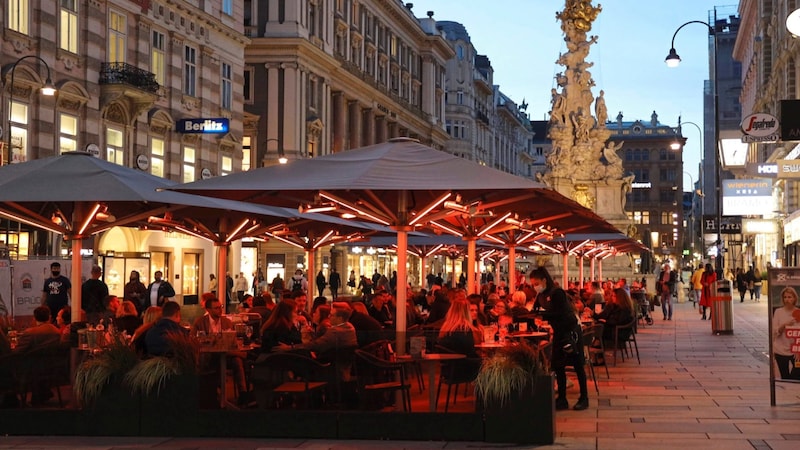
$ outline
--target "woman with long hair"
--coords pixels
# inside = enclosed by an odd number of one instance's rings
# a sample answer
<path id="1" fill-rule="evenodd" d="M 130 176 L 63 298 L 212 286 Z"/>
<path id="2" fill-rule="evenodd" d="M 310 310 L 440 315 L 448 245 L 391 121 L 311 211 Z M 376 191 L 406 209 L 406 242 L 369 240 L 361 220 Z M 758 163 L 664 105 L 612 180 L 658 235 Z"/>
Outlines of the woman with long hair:
<path id="1" fill-rule="evenodd" d="M 281 343 L 292 345 L 302 343 L 302 338 L 300 330 L 296 325 L 297 319 L 296 302 L 292 299 L 285 299 L 278 303 L 270 315 L 269 319 L 265 322 L 260 331 L 262 342 L 261 350 L 263 354 L 271 352 L 273 347 L 277 346 Z"/>
<path id="2" fill-rule="evenodd" d="M 585 361 L 582 346 L 583 339 L 580 325 L 573 304 L 568 298 L 564 290 L 556 286 L 548 271 L 543 266 L 531 271 L 530 276 L 530 281 L 537 294 L 536 301 L 541 311 L 542 317 L 549 322 L 553 330 L 553 343 L 551 361 L 551 367 L 556 375 L 557 387 L 556 410 L 568 409 L 569 405 L 566 396 L 567 387 L 566 378 L 566 365 L 574 367 L 580 390 L 580 397 L 572 409 L 579 410 L 585 410 L 589 407 L 587 380 L 584 368 Z"/>
<path id="3" fill-rule="evenodd" d="M 796 368 L 795 354 L 792 350 L 794 340 L 786 335 L 786 330 L 787 326 L 797 326 L 800 315 L 800 311 L 797 307 L 798 299 L 798 295 L 796 291 L 793 287 L 786 287 L 781 291 L 780 295 L 782 307 L 774 309 L 772 322 L 773 344 L 774 357 L 781 379 L 796 379 L 800 378 L 800 369 Z"/>
<path id="4" fill-rule="evenodd" d="M 451 300 L 450 306 L 442 323 L 439 334 L 438 343 L 444 347 L 457 353 L 464 354 L 470 357 L 477 357 L 476 351 L 474 346 L 476 342 L 480 342 L 480 331 L 473 323 L 469 308 L 470 304 L 467 300 L 465 296 L 454 296 Z"/>
<path id="5" fill-rule="evenodd" d="M 140 355 L 147 354 L 146 346 L 144 338 L 147 332 L 162 316 L 162 308 L 158 306 L 150 306 L 145 311 L 142 318 L 144 322 L 133 332 L 132 342 L 135 348 Z"/>
<path id="6" fill-rule="evenodd" d="M 630 323 L 635 316 L 635 314 L 632 301 L 624 288 L 615 288 L 611 300 L 600 313 L 594 315 L 595 319 L 604 323 L 603 338 L 606 342 L 613 340 L 615 327 L 619 325 L 624 325 Z M 629 336 L 621 336 L 626 339 Z"/>

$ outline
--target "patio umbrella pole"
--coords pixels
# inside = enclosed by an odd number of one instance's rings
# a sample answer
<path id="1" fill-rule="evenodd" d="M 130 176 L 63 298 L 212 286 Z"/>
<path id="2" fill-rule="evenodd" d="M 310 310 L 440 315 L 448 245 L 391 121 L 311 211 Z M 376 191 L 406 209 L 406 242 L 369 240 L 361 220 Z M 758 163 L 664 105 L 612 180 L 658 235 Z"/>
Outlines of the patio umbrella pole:
<path id="1" fill-rule="evenodd" d="M 595 275 L 596 263 L 596 258 L 592 257 L 590 260 L 590 281 L 596 281 Z"/>
<path id="2" fill-rule="evenodd" d="M 477 238 L 473 237 L 467 238 L 468 248 L 468 258 L 467 285 L 467 293 L 470 294 L 477 293 L 476 286 L 476 276 L 477 272 L 476 255 L 476 242 Z"/>
<path id="3" fill-rule="evenodd" d="M 218 288 L 217 295 L 219 300 L 225 305 L 224 310 L 228 313 L 232 313 L 228 309 L 229 307 L 227 299 L 227 258 L 228 242 L 215 242 L 214 244 L 218 249 L 217 254 L 218 258 L 217 263 L 217 272 Z"/>
<path id="4" fill-rule="evenodd" d="M 568 252 L 563 252 L 565 253 L 562 253 L 563 266 L 562 279 L 562 289 L 567 289 L 568 285 L 568 268 L 569 256 Z"/>
<path id="5" fill-rule="evenodd" d="M 513 231 L 512 229 L 511 234 L 510 244 L 508 248 L 508 276 L 507 287 L 508 285 L 507 294 L 510 296 L 515 291 L 516 267 L 515 268 L 516 253 L 515 240 L 513 235 Z"/>
<path id="6" fill-rule="evenodd" d="M 77 201 L 74 206 L 71 232 L 74 233 L 71 237 L 72 254 L 71 259 L 72 265 L 70 277 L 72 286 L 71 285 L 70 299 L 73 316 L 75 321 L 83 321 L 81 314 L 82 309 L 81 300 L 82 300 L 81 291 L 82 284 L 81 277 L 81 261 L 82 239 L 77 233 L 82 224 L 85 219 L 83 216 L 84 210 L 83 203 Z M 55 315 L 59 311 L 52 311 L 51 314 Z"/>
<path id="7" fill-rule="evenodd" d="M 307 248 L 306 254 L 308 270 L 307 272 L 308 292 L 311 294 L 306 303 L 306 309 L 308 313 L 310 313 L 314 298 L 317 298 L 313 294 L 316 287 L 316 268 L 315 264 L 316 250 L 312 247 Z M 318 296 L 322 296 L 322 292 L 318 292 Z M 311 242 L 313 242 L 312 238 Z"/>
<path id="8" fill-rule="evenodd" d="M 579 269 L 579 289 L 582 289 L 584 286 L 584 259 L 582 255 L 578 255 Z"/>
<path id="9" fill-rule="evenodd" d="M 407 191 L 403 190 L 398 192 L 398 223 L 400 224 L 397 228 L 397 253 L 398 257 L 397 270 L 397 293 L 396 297 L 397 301 L 395 322 L 396 330 L 396 349 L 398 355 L 406 355 L 406 338 L 407 318 L 406 314 L 407 306 L 407 287 L 408 283 L 407 270 L 408 233 L 407 200 Z"/>

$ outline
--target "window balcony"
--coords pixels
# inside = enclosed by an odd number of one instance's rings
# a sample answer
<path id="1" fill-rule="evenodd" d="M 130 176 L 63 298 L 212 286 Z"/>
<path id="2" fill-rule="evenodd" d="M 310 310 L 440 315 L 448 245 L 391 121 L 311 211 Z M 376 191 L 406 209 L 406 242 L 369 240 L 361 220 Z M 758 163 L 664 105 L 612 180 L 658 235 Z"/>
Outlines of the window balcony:
<path id="1" fill-rule="evenodd" d="M 152 94 L 157 94 L 160 87 L 156 80 L 155 74 L 126 63 L 114 62 L 112 63 L 102 63 L 99 84 L 103 85 L 116 84 L 125 84 L 142 90 Z"/>

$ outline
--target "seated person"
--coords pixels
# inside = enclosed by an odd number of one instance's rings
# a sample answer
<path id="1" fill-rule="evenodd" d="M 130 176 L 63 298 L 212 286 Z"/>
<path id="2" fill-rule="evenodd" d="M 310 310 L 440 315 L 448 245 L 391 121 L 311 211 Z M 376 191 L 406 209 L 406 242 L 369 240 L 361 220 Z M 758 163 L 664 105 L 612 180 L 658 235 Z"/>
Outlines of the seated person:
<path id="1" fill-rule="evenodd" d="M 511 300 L 510 304 L 511 308 L 510 313 L 513 318 L 514 322 L 519 322 L 525 320 L 521 316 L 526 316 L 530 314 L 530 312 L 526 307 L 527 297 L 524 291 L 520 290 L 514 292 L 511 297 Z"/>
<path id="2" fill-rule="evenodd" d="M 365 305 L 361 302 L 353 302 L 349 304 L 344 302 L 337 302 L 335 306 L 338 308 L 341 303 L 352 309 L 349 321 L 355 328 L 359 347 L 363 347 L 379 340 L 383 338 L 383 325 L 371 316 L 369 314 Z"/>
<path id="3" fill-rule="evenodd" d="M 470 315 L 470 304 L 463 298 L 454 298 L 440 329 L 438 337 L 438 344 L 456 353 L 467 355 L 467 357 L 477 357 L 475 346 L 476 343 L 481 341 L 481 333 L 480 329 L 472 324 L 472 319 Z"/>
<path id="4" fill-rule="evenodd" d="M 450 305 L 447 295 L 444 291 L 444 289 L 438 288 L 432 290 L 433 301 L 430 305 L 430 311 L 427 323 L 435 326 L 440 324 L 440 323 L 445 317 Z"/>
<path id="5" fill-rule="evenodd" d="M 142 316 L 142 324 L 135 330 L 131 339 L 132 344 L 139 355 L 142 356 L 147 354 L 146 348 L 145 337 L 148 330 L 161 318 L 162 308 L 157 306 L 149 306 L 144 312 Z"/>
<path id="6" fill-rule="evenodd" d="M 113 323 L 117 331 L 121 333 L 126 332 L 129 336 L 133 335 L 138 327 L 142 325 L 142 320 L 139 316 L 135 304 L 131 301 L 127 300 L 122 302 L 121 306 L 117 310 L 117 317 L 115 318 Z"/>
<path id="7" fill-rule="evenodd" d="M 260 315 L 262 324 L 266 322 L 270 315 L 275 305 L 271 296 L 269 293 L 262 293 L 264 294 L 254 297 L 252 301 L 253 307 L 247 312 L 252 313 L 256 313 Z"/>
<path id="8" fill-rule="evenodd" d="M 50 309 L 46 306 L 39 306 L 34 311 L 35 325 L 27 329 L 20 334 L 18 338 L 18 343 L 15 352 L 22 353 L 50 346 L 57 346 L 61 341 L 61 332 L 51 322 L 51 318 Z"/>
<path id="9" fill-rule="evenodd" d="M 488 319 L 485 313 L 484 308 L 483 297 L 479 294 L 471 294 L 466 298 L 470 304 L 470 312 L 473 322 L 473 326 L 483 326 L 488 325 Z"/>
<path id="10" fill-rule="evenodd" d="M 301 344 L 302 340 L 300 329 L 297 324 L 298 320 L 297 306 L 294 300 L 284 298 L 275 308 L 267 321 L 262 326 L 260 332 L 262 344 L 261 349 L 261 353 L 269 353 L 275 347 L 282 343 L 288 345 Z"/>
<path id="11" fill-rule="evenodd" d="M 500 317 L 508 315 L 508 311 L 505 302 L 501 300 L 497 300 L 494 305 L 488 313 L 488 317 L 489 323 L 499 322 Z"/>
<path id="12" fill-rule="evenodd" d="M 276 351 L 293 349 L 296 350 L 307 350 L 320 355 L 338 348 L 354 348 L 358 346 L 355 328 L 348 321 L 350 317 L 350 310 L 345 308 L 335 308 L 330 315 L 330 326 L 324 334 L 315 338 L 308 343 L 291 345 L 284 343 L 280 343 L 272 349 Z"/>
<path id="13" fill-rule="evenodd" d="M 379 322 L 385 327 L 389 328 L 393 321 L 393 316 L 387 304 L 389 300 L 390 294 L 385 290 L 378 290 L 373 297 L 371 303 L 368 307 L 369 315 Z"/>
<path id="14" fill-rule="evenodd" d="M 615 327 L 619 325 L 624 325 L 630 323 L 635 316 L 630 298 L 627 293 L 623 288 L 615 288 L 605 307 L 599 314 L 594 314 L 595 320 L 604 323 L 603 337 L 604 341 L 613 343 Z M 619 338 L 626 341 L 631 330 L 627 329 L 621 332 Z"/>
<path id="15" fill-rule="evenodd" d="M 56 318 L 56 326 L 58 327 L 61 334 L 61 339 L 60 343 L 65 344 L 69 344 L 71 335 L 71 307 L 68 305 L 66 305 L 58 311 Z"/>
<path id="16" fill-rule="evenodd" d="M 153 356 L 165 356 L 169 354 L 170 350 L 170 346 L 168 338 L 168 334 L 173 333 L 188 333 L 181 325 L 181 309 L 179 304 L 174 301 L 166 301 L 162 308 L 162 317 L 145 333 L 145 342 L 147 353 Z"/>
<path id="17" fill-rule="evenodd" d="M 233 322 L 228 318 L 222 315 L 222 303 L 216 297 L 210 297 L 205 299 L 204 306 L 206 313 L 202 316 L 197 318 L 191 328 L 190 335 L 196 335 L 198 331 L 207 334 L 205 335 L 220 333 L 225 330 L 234 330 Z M 227 361 L 232 369 L 233 373 L 233 378 L 239 393 L 238 403 L 242 406 L 246 405 L 253 400 L 253 394 L 248 391 L 244 368 L 244 361 L 247 356 L 245 352 L 231 351 L 226 354 Z"/>
<path id="18" fill-rule="evenodd" d="M 331 312 L 331 307 L 327 305 L 319 305 L 313 310 L 312 317 L 312 321 L 314 328 L 314 337 L 315 339 L 324 335 L 328 328 L 332 327 L 330 318 Z"/>

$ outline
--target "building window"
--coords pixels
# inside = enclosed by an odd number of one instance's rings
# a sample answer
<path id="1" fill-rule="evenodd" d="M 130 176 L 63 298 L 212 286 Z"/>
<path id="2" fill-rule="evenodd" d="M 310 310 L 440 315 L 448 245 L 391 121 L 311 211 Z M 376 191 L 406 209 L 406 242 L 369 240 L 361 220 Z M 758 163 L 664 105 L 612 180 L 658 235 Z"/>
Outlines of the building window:
<path id="1" fill-rule="evenodd" d="M 251 136 L 243 136 L 242 141 L 242 160 L 241 171 L 249 171 L 251 168 L 252 149 L 251 144 Z"/>
<path id="2" fill-rule="evenodd" d="M 61 49 L 77 54 L 77 48 L 78 30 L 77 23 L 78 19 L 77 8 L 77 4 L 76 0 L 60 0 L 61 7 L 60 10 L 60 17 L 59 44 Z"/>
<path id="3" fill-rule="evenodd" d="M 117 129 L 109 128 L 106 131 L 106 157 L 107 161 L 120 165 L 124 165 L 124 136 L 123 131 Z"/>
<path id="4" fill-rule="evenodd" d="M 192 96 L 192 97 L 196 96 L 196 76 L 197 50 L 194 48 L 189 46 L 185 46 L 184 63 L 184 84 L 183 88 L 185 95 Z"/>
<path id="5" fill-rule="evenodd" d="M 233 14 L 233 0 L 222 0 L 222 11 L 224 14 L 231 15 Z"/>
<path id="6" fill-rule="evenodd" d="M 660 169 L 660 181 L 664 182 L 675 181 L 677 177 L 677 171 L 673 168 L 664 168 Z"/>
<path id="7" fill-rule="evenodd" d="M 150 174 L 164 178 L 165 158 L 165 141 L 160 138 L 152 137 L 151 142 Z"/>
<path id="8" fill-rule="evenodd" d="M 196 180 L 196 170 L 195 166 L 196 164 L 195 148 L 187 146 L 184 146 L 183 151 L 183 174 L 182 181 L 185 183 L 191 182 Z"/>
<path id="9" fill-rule="evenodd" d="M 24 34 L 28 34 L 29 30 L 29 4 L 28 0 L 8 0 L 8 28 L 17 32 Z"/>
<path id="10" fill-rule="evenodd" d="M 251 66 L 244 69 L 243 84 L 243 98 L 245 103 L 253 103 L 253 88 L 254 70 Z"/>
<path id="11" fill-rule="evenodd" d="M 125 15 L 112 10 L 109 12 L 108 49 L 108 62 L 126 62 L 126 23 L 127 19 Z"/>
<path id="12" fill-rule="evenodd" d="M 456 55 L 458 60 L 463 60 L 464 56 L 464 47 L 460 44 L 459 43 L 456 47 Z"/>
<path id="13" fill-rule="evenodd" d="M 649 169 L 633 169 L 633 173 L 635 177 L 634 180 L 637 182 L 648 182 L 650 181 L 649 174 Z"/>
<path id="14" fill-rule="evenodd" d="M 232 107 L 232 69 L 230 64 L 226 63 L 222 63 L 221 68 L 221 104 L 222 108 L 230 110 Z"/>
<path id="15" fill-rule="evenodd" d="M 154 74 L 159 85 L 164 86 L 166 79 L 166 67 L 165 63 L 166 59 L 165 34 L 156 30 L 152 30 L 151 55 L 151 70 Z"/>
<path id="16" fill-rule="evenodd" d="M 659 222 L 663 225 L 673 225 L 673 213 L 670 211 L 662 211 L 660 214 L 661 221 Z"/>
<path id="17" fill-rule="evenodd" d="M 11 150 L 8 156 L 9 163 L 18 163 L 27 161 L 27 147 L 28 141 L 27 136 L 28 132 L 27 128 L 28 124 L 28 105 L 13 101 L 12 100 L 10 110 L 10 134 Z"/>
<path id="18" fill-rule="evenodd" d="M 461 105 L 465 104 L 464 103 L 464 93 L 462 90 L 458 90 L 456 94 L 456 104 Z"/>
<path id="19" fill-rule="evenodd" d="M 228 156 L 222 156 L 221 168 L 220 173 L 223 176 L 229 175 L 233 170 L 233 164 L 232 157 Z"/>
<path id="20" fill-rule="evenodd" d="M 649 211 L 633 211 L 627 213 L 629 220 L 636 224 L 649 224 L 650 220 L 649 215 L 650 217 Z"/>
<path id="21" fill-rule="evenodd" d="M 663 189 L 659 191 L 659 201 L 663 203 L 669 203 L 674 201 L 675 199 L 675 191 L 674 191 L 670 188 L 668 189 Z"/>
<path id="22" fill-rule="evenodd" d="M 61 154 L 68 152 L 76 151 L 78 148 L 77 143 L 78 121 L 77 117 L 61 113 L 63 114 L 59 114 L 59 150 Z"/>

